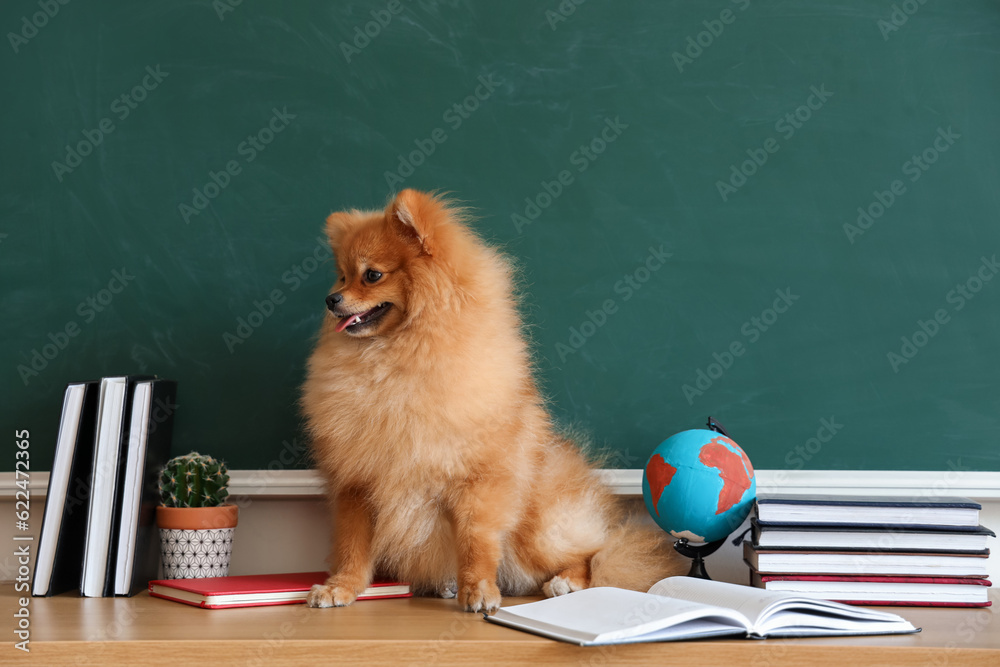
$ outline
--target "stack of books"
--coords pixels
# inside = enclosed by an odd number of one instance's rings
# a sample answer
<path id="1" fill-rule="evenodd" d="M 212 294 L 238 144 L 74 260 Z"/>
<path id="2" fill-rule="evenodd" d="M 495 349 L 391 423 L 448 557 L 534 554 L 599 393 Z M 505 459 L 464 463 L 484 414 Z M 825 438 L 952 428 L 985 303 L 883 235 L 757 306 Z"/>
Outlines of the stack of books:
<path id="1" fill-rule="evenodd" d="M 981 505 L 965 498 L 950 497 L 928 498 L 762 494 L 757 498 L 751 523 L 752 539 L 744 542 L 744 558 L 751 568 L 751 584 L 756 587 L 852 604 L 930 606 L 989 606 L 987 560 L 990 552 L 986 541 L 995 534 L 979 524 Z"/>
<path id="2" fill-rule="evenodd" d="M 155 508 L 158 503 L 158 473 L 169 458 L 176 391 L 176 382 L 145 376 L 104 377 L 100 382 L 71 383 L 66 388 L 53 462 L 50 475 L 32 585 L 32 595 L 49 596 L 77 588 L 83 596 L 94 597 L 135 594 L 158 574 L 159 546 L 155 529 Z"/>

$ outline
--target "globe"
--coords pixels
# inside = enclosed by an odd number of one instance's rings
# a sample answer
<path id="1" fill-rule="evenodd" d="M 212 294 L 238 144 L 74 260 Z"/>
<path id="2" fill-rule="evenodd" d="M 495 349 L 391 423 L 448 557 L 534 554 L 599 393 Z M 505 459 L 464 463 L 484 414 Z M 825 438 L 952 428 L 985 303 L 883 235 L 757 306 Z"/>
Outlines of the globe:
<path id="1" fill-rule="evenodd" d="M 693 429 L 676 434 L 662 442 L 654 451 L 645 467 L 642 486 L 646 508 L 656 523 L 675 538 L 686 538 L 691 542 L 712 542 L 723 539 L 740 526 L 749 513 L 756 494 L 755 472 L 744 451 L 731 439 L 717 432 L 703 429 Z"/>

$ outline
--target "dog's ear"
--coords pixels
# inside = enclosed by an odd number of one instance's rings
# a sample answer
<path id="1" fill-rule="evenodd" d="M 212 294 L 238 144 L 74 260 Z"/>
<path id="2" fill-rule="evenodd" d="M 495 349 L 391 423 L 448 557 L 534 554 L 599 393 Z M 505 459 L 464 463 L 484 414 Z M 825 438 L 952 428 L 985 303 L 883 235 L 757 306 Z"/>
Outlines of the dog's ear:
<path id="1" fill-rule="evenodd" d="M 326 220 L 325 230 L 332 249 L 333 248 L 335 255 L 341 244 L 341 241 L 344 235 L 354 224 L 357 217 L 354 212 L 342 212 L 331 213 Z"/>
<path id="2" fill-rule="evenodd" d="M 434 242 L 434 222 L 439 214 L 440 205 L 433 197 L 413 189 L 405 189 L 399 193 L 387 208 L 386 215 L 390 223 L 403 238 L 418 243 L 423 253 L 433 256 Z"/>

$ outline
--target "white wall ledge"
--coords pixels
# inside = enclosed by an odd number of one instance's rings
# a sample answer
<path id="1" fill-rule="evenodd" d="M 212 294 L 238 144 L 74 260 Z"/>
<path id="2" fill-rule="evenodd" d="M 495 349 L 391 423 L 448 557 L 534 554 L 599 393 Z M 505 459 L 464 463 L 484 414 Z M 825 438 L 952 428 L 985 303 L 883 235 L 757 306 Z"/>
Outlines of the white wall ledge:
<path id="1" fill-rule="evenodd" d="M 959 470 L 943 471 L 883 471 L 757 470 L 757 492 L 811 493 L 876 495 L 961 496 L 982 500 L 1000 499 L 1000 472 L 983 472 Z M 325 494 L 325 482 L 316 470 L 230 470 L 230 495 L 252 498 L 319 498 Z M 616 495 L 641 496 L 642 469 L 611 469 L 599 471 L 601 476 Z M 0 499 L 13 499 L 18 489 L 14 472 L 2 472 L 0 476 Z M 33 498 L 45 497 L 48 481 L 48 472 L 32 472 L 30 478 L 30 491 Z"/>

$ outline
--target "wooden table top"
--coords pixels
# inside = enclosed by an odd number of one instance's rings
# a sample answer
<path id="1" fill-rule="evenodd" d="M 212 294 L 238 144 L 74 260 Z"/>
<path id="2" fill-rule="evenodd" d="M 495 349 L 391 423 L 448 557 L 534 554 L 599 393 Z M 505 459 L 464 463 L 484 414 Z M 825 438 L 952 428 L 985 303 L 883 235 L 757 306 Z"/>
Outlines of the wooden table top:
<path id="1" fill-rule="evenodd" d="M 797 666 L 836 664 L 840 667 L 879 665 L 921 666 L 958 665 L 1000 666 L 1000 625 L 995 607 L 973 609 L 889 607 L 924 631 L 911 635 L 775 640 L 716 640 L 595 647 L 578 647 L 484 622 L 481 615 L 460 612 L 454 600 L 419 598 L 361 601 L 347 608 L 313 609 L 302 605 L 206 610 L 141 594 L 131 598 L 81 598 L 71 594 L 30 600 L 30 654 L 15 649 L 16 636 L 8 632 L 5 649 L 0 650 L 0 664 L 175 666 L 179 664 L 303 665 L 316 663 L 346 665 L 464 665 L 478 663 L 524 667 L 525 663 L 588 665 L 639 665 L 644 664 Z M 13 626 L 18 597 L 10 584 L 0 592 L 0 615 Z M 507 598 L 505 607 L 539 598 Z"/>

